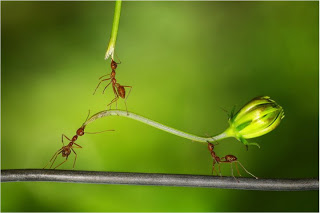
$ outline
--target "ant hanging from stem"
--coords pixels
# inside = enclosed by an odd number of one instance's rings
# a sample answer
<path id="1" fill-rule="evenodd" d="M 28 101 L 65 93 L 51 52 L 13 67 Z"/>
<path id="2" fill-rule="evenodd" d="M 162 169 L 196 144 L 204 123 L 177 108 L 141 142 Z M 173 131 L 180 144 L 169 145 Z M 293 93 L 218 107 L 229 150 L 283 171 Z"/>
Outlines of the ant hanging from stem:
<path id="1" fill-rule="evenodd" d="M 104 75 L 99 78 L 100 81 L 97 86 L 93 94 L 94 95 L 96 91 L 102 82 L 105 81 L 110 80 L 110 82 L 105 87 L 103 91 L 103 95 L 107 87 L 112 83 L 113 91 L 115 95 L 115 97 L 107 106 L 111 105 L 110 106 L 111 109 L 111 106 L 115 101 L 116 105 L 116 109 L 117 107 L 117 102 L 119 98 L 119 95 L 122 99 L 126 99 L 124 100 L 125 104 L 127 113 L 128 113 L 127 106 L 126 102 L 129 95 L 131 91 L 132 87 L 133 86 L 127 86 L 121 85 L 118 83 L 117 82 L 116 77 L 115 79 L 117 65 L 121 63 L 122 62 L 118 63 L 116 62 L 112 59 L 111 60 L 111 67 L 112 71 L 110 74 Z M 126 94 L 125 87 L 129 87 L 130 89 L 126 97 Z M 103 77 L 111 75 L 109 76 L 111 77 L 104 79 L 102 79 Z M 100 80 L 101 79 L 103 80 Z"/>
<path id="2" fill-rule="evenodd" d="M 77 157 L 76 151 L 75 153 L 74 148 L 82 148 L 81 146 L 74 142 L 78 139 L 78 136 L 83 136 L 85 133 L 90 134 L 96 134 L 108 131 L 115 131 L 113 130 L 106 130 L 99 132 L 84 132 L 85 127 L 87 127 L 83 124 L 88 120 L 90 113 L 90 109 L 86 120 L 82 125 L 76 132 L 76 135 L 73 136 L 71 140 L 66 136 L 67 135 L 62 134 L 62 138 L 63 147 L 58 150 L 52 157 L 51 159 L 46 165 L 43 169 L 45 169 L 50 162 L 52 161 L 50 168 L 52 167 L 57 157 L 60 153 L 62 153 L 62 157 L 66 157 L 66 159 L 61 163 L 55 167 L 53 168 L 55 169 L 60 166 L 68 160 L 68 156 L 71 154 L 71 150 L 75 155 L 75 159 L 73 165 L 73 167 L 74 169 Z M 65 138 L 70 141 L 67 145 L 64 145 L 64 141 L 63 140 Z"/>
<path id="3" fill-rule="evenodd" d="M 232 174 L 232 175 L 237 182 L 239 182 L 235 177 L 233 173 L 233 168 L 232 164 L 234 163 L 236 165 L 236 169 L 239 176 L 241 176 L 241 175 L 238 168 L 237 163 L 249 174 L 255 178 L 257 179 L 259 178 L 255 176 L 247 170 L 246 169 L 237 159 L 237 157 L 233 155 L 227 155 L 223 157 L 219 158 L 221 157 L 217 156 L 213 150 L 214 150 L 214 146 L 212 143 L 208 142 L 208 148 L 213 159 L 212 173 L 212 175 L 214 170 L 218 176 L 217 170 L 216 172 L 215 167 L 215 163 L 217 163 L 219 167 L 219 172 L 220 176 L 222 176 L 221 174 L 220 163 L 230 163 Z"/>

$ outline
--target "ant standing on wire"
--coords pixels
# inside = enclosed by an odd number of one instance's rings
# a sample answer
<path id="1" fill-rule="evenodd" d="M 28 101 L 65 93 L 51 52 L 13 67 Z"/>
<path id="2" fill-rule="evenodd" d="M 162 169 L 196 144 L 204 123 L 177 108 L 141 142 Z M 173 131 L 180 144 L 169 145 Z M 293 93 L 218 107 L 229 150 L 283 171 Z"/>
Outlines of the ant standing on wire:
<path id="1" fill-rule="evenodd" d="M 212 143 L 208 142 L 208 148 L 212 157 L 213 157 L 213 160 L 212 175 L 214 170 L 217 174 L 218 174 L 215 170 L 214 165 L 215 167 L 215 163 L 217 163 L 219 167 L 219 173 L 221 177 L 221 174 L 220 163 L 230 163 L 231 167 L 232 175 L 237 182 L 239 182 L 235 177 L 233 173 L 233 168 L 232 164 L 234 163 L 236 166 L 237 172 L 240 177 L 241 175 L 238 168 L 237 163 L 249 174 L 255 178 L 258 179 L 258 177 L 257 177 L 252 174 L 247 170 L 245 168 L 237 159 L 237 157 L 233 155 L 226 155 L 225 157 L 221 157 L 221 158 L 217 156 L 213 150 L 214 150 L 214 146 Z"/>
<path id="2" fill-rule="evenodd" d="M 126 101 L 131 91 L 132 87 L 133 86 L 128 86 L 120 85 L 117 81 L 115 77 L 116 73 L 117 64 L 121 64 L 120 63 L 116 63 L 112 58 L 111 60 L 111 66 L 112 72 L 109 74 L 101 76 L 101 77 L 98 79 L 102 79 L 99 83 L 98 84 L 93 94 L 94 95 L 96 91 L 102 82 L 105 81 L 110 80 L 110 81 L 104 89 L 103 91 L 103 95 L 107 87 L 112 83 L 113 91 L 115 95 L 115 97 L 107 106 L 111 105 L 110 106 L 110 109 L 113 103 L 116 102 L 116 109 L 117 107 L 117 101 L 119 98 L 119 96 L 124 99 L 126 108 L 126 110 L 128 113 Z M 130 89 L 127 96 L 126 95 L 125 87 L 129 87 Z M 103 79 L 102 78 L 105 76 L 109 76 L 110 75 L 110 77 L 105 79 Z"/>
<path id="3" fill-rule="evenodd" d="M 220 157 L 217 156 L 213 150 L 214 150 L 214 145 L 212 143 L 208 142 L 208 148 L 213 159 L 212 171 L 212 175 L 213 175 L 213 171 L 215 171 L 218 176 L 217 170 L 216 172 L 215 168 L 215 164 L 217 163 L 218 165 L 221 160 Z M 221 177 L 221 172 L 220 165 L 219 166 L 219 174 Z"/>
<path id="4" fill-rule="evenodd" d="M 81 146 L 74 142 L 78 139 L 78 136 L 83 136 L 84 134 L 85 133 L 90 134 L 94 134 L 101 133 L 107 131 L 115 131 L 113 130 L 106 130 L 99 132 L 94 132 L 92 133 L 88 132 L 84 132 L 85 127 L 87 127 L 84 124 L 87 120 L 89 118 L 90 112 L 90 110 L 88 116 L 88 117 L 81 127 L 76 131 L 76 135 L 73 136 L 71 140 L 66 136 L 67 135 L 62 134 L 62 139 L 63 147 L 56 152 L 52 157 L 51 159 L 46 165 L 43 169 L 45 169 L 50 162 L 52 161 L 50 168 L 52 167 L 57 157 L 60 153 L 62 153 L 62 157 L 66 157 L 66 159 L 64 161 L 54 168 L 55 169 L 60 166 L 68 160 L 68 156 L 71 154 L 71 150 L 75 155 L 75 159 L 73 165 L 73 167 L 74 169 L 77 157 L 76 151 L 75 153 L 74 148 L 82 148 Z M 63 139 L 64 137 L 68 140 L 70 141 L 65 147 Z"/>

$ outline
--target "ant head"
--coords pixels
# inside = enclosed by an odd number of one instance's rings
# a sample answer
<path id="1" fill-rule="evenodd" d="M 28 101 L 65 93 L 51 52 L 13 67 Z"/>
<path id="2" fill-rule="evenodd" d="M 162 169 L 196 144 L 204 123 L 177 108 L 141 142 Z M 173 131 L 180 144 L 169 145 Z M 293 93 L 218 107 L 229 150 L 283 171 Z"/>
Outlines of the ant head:
<path id="1" fill-rule="evenodd" d="M 69 147 L 68 146 L 64 146 L 62 152 L 62 157 L 66 157 L 70 155 L 71 151 Z"/>
<path id="2" fill-rule="evenodd" d="M 117 68 L 117 64 L 113 59 L 111 62 L 111 69 L 114 70 Z"/>
<path id="3" fill-rule="evenodd" d="M 73 137 L 80 136 L 84 135 L 84 130 L 85 126 L 83 126 L 79 128 L 76 132 L 76 136 Z"/>
<path id="4" fill-rule="evenodd" d="M 208 142 L 208 149 L 212 152 L 214 148 L 214 145 L 212 143 Z"/>

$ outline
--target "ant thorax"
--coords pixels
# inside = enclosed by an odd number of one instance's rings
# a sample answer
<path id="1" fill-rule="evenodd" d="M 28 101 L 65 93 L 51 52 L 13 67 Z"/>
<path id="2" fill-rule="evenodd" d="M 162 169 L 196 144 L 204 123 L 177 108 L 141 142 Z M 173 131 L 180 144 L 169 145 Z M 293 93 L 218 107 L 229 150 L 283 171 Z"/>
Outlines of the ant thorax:
<path id="1" fill-rule="evenodd" d="M 77 140 L 78 136 L 79 135 L 75 135 L 74 137 L 73 135 L 72 142 L 73 142 Z"/>
<path id="2" fill-rule="evenodd" d="M 116 74 L 115 70 L 112 70 L 111 75 L 110 73 L 112 79 L 113 78 L 114 78 Z"/>

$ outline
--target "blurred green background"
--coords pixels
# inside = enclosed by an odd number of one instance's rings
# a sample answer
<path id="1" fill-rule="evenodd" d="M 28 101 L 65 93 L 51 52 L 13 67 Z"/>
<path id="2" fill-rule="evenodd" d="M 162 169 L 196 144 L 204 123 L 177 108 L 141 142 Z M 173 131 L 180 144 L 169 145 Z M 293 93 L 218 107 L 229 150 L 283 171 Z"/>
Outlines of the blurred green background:
<path id="1" fill-rule="evenodd" d="M 117 70 L 117 79 L 121 84 L 134 86 L 127 102 L 129 110 L 173 127 L 202 136 L 220 134 L 227 126 L 227 115 L 222 109 L 230 110 L 235 105 L 239 108 L 254 97 L 267 94 L 284 108 L 286 116 L 279 127 L 267 135 L 251 140 L 260 144 L 262 148 L 252 147 L 247 152 L 245 146 L 234 139 L 224 139 L 215 150 L 220 155 L 233 154 L 255 175 L 262 178 L 305 178 L 318 177 L 319 94 L 318 51 L 318 2 L 123 2 L 116 51 L 122 63 Z M 2 106 L 1 165 L 2 169 L 42 168 L 61 145 L 61 133 L 71 137 L 84 121 L 89 109 L 94 113 L 104 110 L 113 97 L 111 86 L 103 96 L 101 87 L 96 95 L 92 95 L 99 77 L 110 72 L 110 61 L 105 61 L 104 56 L 112 26 L 114 2 L 1 2 L 1 96 Z M 2 183 L 1 211 L 217 211 L 318 211 L 318 191 L 308 192 L 269 192 L 149 186 L 101 185 L 55 183 Z M 77 170 L 187 174 L 210 175 L 212 160 L 206 145 L 172 135 L 133 120 L 120 117 L 107 117 L 88 125 L 87 131 L 99 131 L 113 128 L 117 131 L 94 135 L 86 135 L 77 140 L 84 149 L 78 149 Z M 60 169 L 72 169 L 73 155 Z M 222 169 L 223 175 L 230 176 L 231 172 L 228 164 Z M 118 106 L 124 110 L 124 100 L 119 100 Z M 243 176 L 248 176 L 242 169 Z"/>

